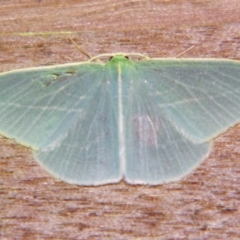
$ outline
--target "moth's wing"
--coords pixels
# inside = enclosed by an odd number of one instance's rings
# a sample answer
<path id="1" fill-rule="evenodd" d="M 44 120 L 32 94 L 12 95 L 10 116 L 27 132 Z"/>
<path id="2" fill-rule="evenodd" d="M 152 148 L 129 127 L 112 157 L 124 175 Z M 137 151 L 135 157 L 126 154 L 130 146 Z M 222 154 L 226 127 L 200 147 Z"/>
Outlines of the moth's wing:
<path id="1" fill-rule="evenodd" d="M 97 76 L 100 66 L 96 65 L 82 64 L 73 64 L 71 65 L 61 65 L 54 67 L 49 67 L 25 69 L 8 72 L 0 74 L 0 133 L 32 148 L 38 149 L 52 142 L 57 141 L 66 134 L 66 130 L 74 123 L 88 103 L 89 100 L 101 83 L 101 80 Z"/>
<path id="2" fill-rule="evenodd" d="M 125 175 L 128 182 L 155 184 L 172 180 L 177 179 L 186 174 L 200 163 L 209 152 L 209 141 L 214 137 L 233 125 L 240 121 L 240 63 L 236 61 L 210 60 L 169 60 L 151 60 L 141 61 L 135 64 L 136 78 L 132 80 L 132 94 L 129 111 L 126 121 L 127 146 L 126 167 L 126 171 Z"/>
<path id="3" fill-rule="evenodd" d="M 88 185 L 96 185 L 117 182 L 122 178 L 121 169 L 119 159 L 118 148 L 117 125 L 116 116 L 113 110 L 111 95 L 107 89 L 107 85 L 103 84 L 103 86 L 99 86 L 93 97 L 82 111 L 78 119 L 68 130 L 64 139 L 57 145 L 50 148 L 43 148 L 35 154 L 37 160 L 55 176 L 69 183 Z"/>
<path id="4" fill-rule="evenodd" d="M 240 121 L 240 62 L 228 60 L 209 60 L 193 59 L 185 60 L 177 59 L 163 60 L 155 60 L 143 61 L 136 64 L 142 76 L 142 82 L 148 90 L 147 98 L 153 102 L 161 109 L 165 116 L 175 127 L 175 128 L 193 142 L 200 143 L 210 140 L 226 130 Z"/>
<path id="5" fill-rule="evenodd" d="M 174 122 L 169 121 L 168 116 L 159 106 L 162 102 L 161 95 L 160 97 L 156 96 L 153 99 L 150 95 L 155 93 L 148 86 L 148 82 L 140 77 L 143 75 L 138 71 L 139 76 L 135 79 L 132 80 L 131 94 L 129 97 L 129 108 L 126 117 L 126 158 L 125 171 L 124 175 L 127 182 L 131 183 L 158 184 L 176 180 L 187 174 L 201 162 L 207 155 L 210 149 L 210 143 L 195 144 L 176 129 Z M 161 86 L 161 80 L 158 85 Z"/>
<path id="6" fill-rule="evenodd" d="M 56 176 L 68 182 L 83 184 L 99 184 L 114 181 L 118 181 L 121 177 L 116 139 L 117 135 L 116 117 L 111 104 L 111 96 L 106 77 L 101 65 L 95 64 L 72 64 L 55 67 L 34 69 L 17 71 L 6 73 L 0 75 L 0 128 L 3 135 L 14 138 L 19 142 L 36 149 L 35 155 L 38 161 L 50 172 Z"/>

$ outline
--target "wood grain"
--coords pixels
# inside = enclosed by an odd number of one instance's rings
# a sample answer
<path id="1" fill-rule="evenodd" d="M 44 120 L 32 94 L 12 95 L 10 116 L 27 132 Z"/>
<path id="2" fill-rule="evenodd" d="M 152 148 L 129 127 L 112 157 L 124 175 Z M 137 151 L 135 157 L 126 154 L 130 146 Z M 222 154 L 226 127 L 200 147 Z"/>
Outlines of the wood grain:
<path id="1" fill-rule="evenodd" d="M 17 144 L 12 140 L 0 137 L 0 239 L 170 239 L 240 239 L 240 126 L 236 126 L 217 138 L 214 142 L 211 154 L 198 168 L 180 181 L 158 186 L 134 186 L 123 183 L 94 187 L 85 187 L 66 184 L 50 176 L 36 163 L 30 150 Z M 240 60 L 240 2 L 224 0 L 183 0 L 179 1 L 167 0 L 144 1 L 138 0 L 129 1 L 103 0 L 67 1 L 45 0 L 33 1 L 27 0 L 1 1 L 0 16 L 0 71 L 4 71 L 28 67 L 49 65 L 86 60 L 85 56 L 78 51 L 69 39 L 73 39 L 92 56 L 103 53 L 116 52 L 137 52 L 144 53 L 151 57 L 173 57 L 193 46 L 183 57 L 210 57 L 236 59 Z"/>

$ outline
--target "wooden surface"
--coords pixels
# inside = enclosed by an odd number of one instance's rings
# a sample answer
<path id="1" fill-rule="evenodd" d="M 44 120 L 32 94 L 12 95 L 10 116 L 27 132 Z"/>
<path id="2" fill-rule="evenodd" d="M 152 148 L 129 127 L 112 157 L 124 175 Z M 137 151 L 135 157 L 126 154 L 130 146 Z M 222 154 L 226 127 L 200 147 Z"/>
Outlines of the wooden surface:
<path id="1" fill-rule="evenodd" d="M 240 239 L 240 126 L 236 126 L 216 139 L 209 157 L 194 171 L 180 181 L 164 185 L 154 186 L 134 186 L 123 183 L 94 187 L 85 187 L 66 184 L 50 176 L 34 161 L 31 150 L 21 146 L 6 138 L 0 137 L 0 239 L 172 239 Z M 86 60 L 86 56 L 77 50 L 68 38 L 72 38 L 91 55 L 113 52 L 137 52 L 144 53 L 151 57 L 174 57 L 193 46 L 183 57 L 210 57 L 236 59 L 240 60 L 240 0 L 202 0 L 182 1 L 168 0 L 142 1 L 138 0 L 130 1 L 103 0 L 67 1 L 44 0 L 40 1 L 16 0 L 14 1 L 1 1 L 0 16 L 0 71 L 4 71 L 28 67 L 49 65 Z"/>

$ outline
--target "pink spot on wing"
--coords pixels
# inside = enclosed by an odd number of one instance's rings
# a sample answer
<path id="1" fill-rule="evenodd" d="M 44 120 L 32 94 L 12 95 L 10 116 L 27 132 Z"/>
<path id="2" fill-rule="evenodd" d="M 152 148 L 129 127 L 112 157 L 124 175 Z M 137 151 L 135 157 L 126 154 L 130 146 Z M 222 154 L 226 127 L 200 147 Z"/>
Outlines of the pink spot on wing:
<path id="1" fill-rule="evenodd" d="M 136 116 L 133 121 L 134 123 L 134 131 L 137 138 L 140 144 L 140 145 L 149 146 L 147 147 L 156 146 L 157 144 L 157 133 L 159 133 L 161 129 L 161 123 L 158 121 L 154 121 L 147 115 L 139 115 L 141 116 Z"/>

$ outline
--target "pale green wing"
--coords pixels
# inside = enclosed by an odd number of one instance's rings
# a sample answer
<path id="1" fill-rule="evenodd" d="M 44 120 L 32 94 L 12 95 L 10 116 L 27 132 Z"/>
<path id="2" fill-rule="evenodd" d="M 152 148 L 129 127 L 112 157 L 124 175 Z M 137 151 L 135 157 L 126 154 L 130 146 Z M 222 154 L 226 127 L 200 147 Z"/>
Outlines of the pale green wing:
<path id="1" fill-rule="evenodd" d="M 101 75 L 99 76 L 101 65 L 91 64 L 63 65 L 58 66 L 19 70 L 3 73 L 0 76 L 0 129 L 1 134 L 15 139 L 23 144 L 37 149 L 54 142 L 63 137 L 66 131 L 76 120 L 87 105 L 101 84 Z"/>
<path id="2" fill-rule="evenodd" d="M 35 153 L 37 160 L 54 175 L 69 183 L 73 183 L 87 185 L 96 185 L 117 182 L 122 178 L 122 175 L 119 158 L 118 135 L 116 115 L 113 106 L 113 101 L 110 91 L 111 86 L 109 86 L 106 82 L 104 77 L 101 86 L 97 90 L 85 108 L 81 112 L 78 117 L 77 121 L 74 122 L 67 131 L 63 140 L 54 146 L 43 148 L 39 151 Z"/>
<path id="3" fill-rule="evenodd" d="M 89 63 L 84 64 L 74 64 L 32 69 L 27 69 L 0 74 L 0 124 L 1 134 L 13 138 L 17 141 L 35 149 L 35 154 L 38 161 L 50 172 L 68 182 L 83 184 L 97 184 L 111 182 L 121 180 L 119 162 L 118 151 L 116 118 L 112 102 L 110 85 L 102 64 Z"/>
<path id="4" fill-rule="evenodd" d="M 240 65 L 238 61 L 205 60 L 169 60 L 163 59 L 161 60 L 146 60 L 135 63 L 135 68 L 132 74 L 127 75 L 131 80 L 131 93 L 129 96 L 129 104 L 126 116 L 126 158 L 125 177 L 128 182 L 133 183 L 138 183 L 157 184 L 178 179 L 185 175 L 198 165 L 209 153 L 210 145 L 209 141 L 214 137 L 221 133 L 231 126 L 240 121 Z"/>
<path id="5" fill-rule="evenodd" d="M 148 88 L 148 83 L 140 71 L 137 70 L 136 79 L 132 79 L 132 84 L 131 93 L 129 96 L 129 104 L 126 119 L 126 155 L 125 180 L 130 183 L 158 184 L 171 181 L 176 180 L 185 175 L 198 166 L 203 159 L 208 155 L 210 148 L 210 143 L 195 144 L 181 133 L 177 131 L 174 123 L 170 122 L 165 111 L 158 106 L 162 101 L 161 97 L 157 99 L 150 98 L 154 91 Z M 161 78 L 159 81 L 159 85 L 161 85 Z"/>
<path id="6" fill-rule="evenodd" d="M 199 59 L 177 60 L 172 59 L 168 60 L 155 60 L 143 61 L 136 64 L 141 78 L 140 80 L 148 91 L 148 100 L 153 102 L 166 114 L 165 116 L 175 127 L 181 133 L 194 142 L 199 143 L 210 140 L 240 121 L 240 62 L 228 60 L 203 60 Z"/>

